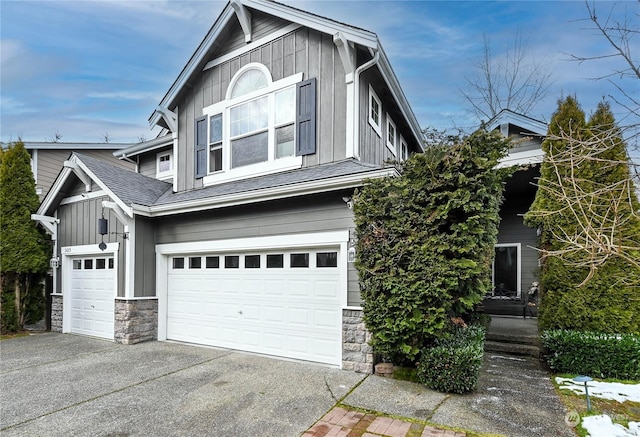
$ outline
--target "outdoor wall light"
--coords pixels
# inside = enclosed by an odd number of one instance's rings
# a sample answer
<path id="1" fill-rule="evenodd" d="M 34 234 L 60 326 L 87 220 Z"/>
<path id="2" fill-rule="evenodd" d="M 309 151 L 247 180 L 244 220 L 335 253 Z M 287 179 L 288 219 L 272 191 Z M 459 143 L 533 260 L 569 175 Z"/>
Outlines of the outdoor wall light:
<path id="1" fill-rule="evenodd" d="M 104 218 L 104 215 L 102 218 L 98 219 L 98 234 L 102 236 L 102 240 L 99 244 L 98 246 L 101 251 L 104 251 L 107 247 L 107 246 L 104 241 L 104 235 L 108 235 L 108 220 Z"/>
<path id="2" fill-rule="evenodd" d="M 585 391 L 586 396 L 587 408 L 590 413 L 591 409 L 591 404 L 587 386 L 587 382 L 592 381 L 592 378 L 588 376 L 580 375 L 573 378 L 573 381 L 578 383 L 582 382 L 584 383 Z"/>

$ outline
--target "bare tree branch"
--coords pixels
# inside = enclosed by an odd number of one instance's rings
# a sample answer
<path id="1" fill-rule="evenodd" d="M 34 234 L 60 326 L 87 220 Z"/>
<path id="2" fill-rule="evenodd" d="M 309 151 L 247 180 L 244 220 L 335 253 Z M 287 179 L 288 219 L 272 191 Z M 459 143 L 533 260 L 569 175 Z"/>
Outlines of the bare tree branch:
<path id="1" fill-rule="evenodd" d="M 469 104 L 471 112 L 480 120 L 488 121 L 505 108 L 526 115 L 531 115 L 537 104 L 547 96 L 551 83 L 551 74 L 544 60 L 537 60 L 532 58 L 530 48 L 519 32 L 513 40 L 513 46 L 505 52 L 502 56 L 498 56 L 492 51 L 489 39 L 485 35 L 482 58 L 474 66 L 474 73 L 465 79 L 468 88 L 460 90 L 461 95 Z"/>

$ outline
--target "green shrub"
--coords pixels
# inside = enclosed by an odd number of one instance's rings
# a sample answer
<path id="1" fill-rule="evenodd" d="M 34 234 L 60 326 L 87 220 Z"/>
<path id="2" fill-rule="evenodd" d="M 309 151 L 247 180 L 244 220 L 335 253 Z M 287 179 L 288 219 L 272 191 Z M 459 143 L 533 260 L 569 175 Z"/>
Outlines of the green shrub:
<path id="1" fill-rule="evenodd" d="M 629 334 L 613 334 L 567 330 L 549 330 L 543 332 L 541 338 L 546 360 L 552 370 L 561 373 L 582 374 L 600 378 L 610 378 L 640 380 L 640 336 Z"/>
<path id="2" fill-rule="evenodd" d="M 505 169 L 495 170 L 497 163 L 507 153 L 509 142 L 497 132 L 478 131 L 460 143 L 446 148 L 430 148 L 424 153 L 416 154 L 400 165 L 401 176 L 371 180 L 354 195 L 354 210 L 357 239 L 357 266 L 361 287 L 365 324 L 371 335 L 370 343 L 375 351 L 397 365 L 413 365 L 424 347 L 443 335 L 448 328 L 451 318 L 469 314 L 491 288 L 491 263 L 497 238 Z"/>
<path id="3" fill-rule="evenodd" d="M 457 328 L 451 336 L 438 340 L 434 346 L 423 349 L 418 366 L 418 376 L 420 381 L 428 387 L 441 392 L 463 393 L 476 388 L 483 360 L 484 350 L 485 328 L 478 326 L 471 326 L 467 328 Z"/>
<path id="4" fill-rule="evenodd" d="M 474 326 L 478 326 L 482 327 L 486 330 L 488 330 L 491 323 L 491 317 L 489 314 L 477 312 L 474 312 L 469 315 L 469 320 L 468 324 Z"/>

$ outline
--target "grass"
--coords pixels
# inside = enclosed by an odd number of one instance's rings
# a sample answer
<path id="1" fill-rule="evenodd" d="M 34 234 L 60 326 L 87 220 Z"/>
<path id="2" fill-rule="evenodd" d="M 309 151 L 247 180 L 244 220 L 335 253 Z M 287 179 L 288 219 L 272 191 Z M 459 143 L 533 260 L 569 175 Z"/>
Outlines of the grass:
<path id="1" fill-rule="evenodd" d="M 31 334 L 27 331 L 18 331 L 20 332 L 10 333 L 0 335 L 0 340 L 7 340 L 20 337 L 28 336 Z"/>
<path id="2" fill-rule="evenodd" d="M 640 403 L 628 401 L 621 403 L 613 400 L 601 399 L 596 397 L 590 396 L 592 408 L 591 412 L 587 411 L 586 399 L 584 395 L 574 393 L 570 390 L 564 389 L 559 389 L 559 385 L 556 382 L 555 377 L 572 378 L 577 375 L 561 374 L 557 374 L 552 376 L 552 381 L 558 395 L 569 412 L 574 411 L 579 413 L 581 417 L 604 414 L 608 415 L 614 423 L 617 423 L 627 427 L 629 422 L 636 422 L 640 421 Z M 629 384 L 638 384 L 640 381 L 636 381 L 609 379 L 598 379 L 598 381 L 611 382 L 619 382 Z M 586 431 L 579 425 L 576 429 L 579 436 L 584 437 L 588 435 Z"/>

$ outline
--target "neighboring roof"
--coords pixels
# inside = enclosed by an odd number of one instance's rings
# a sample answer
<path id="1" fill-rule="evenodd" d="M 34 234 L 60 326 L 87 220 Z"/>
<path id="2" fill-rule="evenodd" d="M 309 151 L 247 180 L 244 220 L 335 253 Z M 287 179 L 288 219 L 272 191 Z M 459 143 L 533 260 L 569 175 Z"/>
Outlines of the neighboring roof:
<path id="1" fill-rule="evenodd" d="M 127 145 L 127 148 L 122 148 L 113 152 L 114 157 L 121 159 L 147 152 L 172 145 L 173 141 L 172 134 L 171 133 L 158 137 L 157 138 L 132 145 Z"/>
<path id="2" fill-rule="evenodd" d="M 97 143 L 75 142 L 23 142 L 26 149 L 31 150 L 35 149 L 42 150 L 44 149 L 49 150 L 116 150 L 126 148 L 131 146 L 131 143 Z"/>
<path id="3" fill-rule="evenodd" d="M 547 134 L 548 126 L 545 122 L 512 111 L 507 109 L 503 109 L 487 123 L 487 130 L 491 131 L 499 128 L 504 124 L 509 124 L 523 128 L 528 131 L 543 136 Z"/>
<path id="4" fill-rule="evenodd" d="M 103 183 L 108 187 L 111 192 L 127 205 L 137 204 L 150 206 L 165 192 L 172 189 L 172 184 L 139 174 L 86 155 L 75 153 L 74 154 L 87 168 L 92 173 Z"/>
<path id="5" fill-rule="evenodd" d="M 331 35 L 340 33 L 349 41 L 379 53 L 378 67 L 393 96 L 396 100 L 414 135 L 419 147 L 423 147 L 421 128 L 410 106 L 376 34 L 372 32 L 269 0 L 235 0 L 234 3 L 299 24 L 312 29 Z M 207 61 L 206 57 L 217 39 L 231 19 L 236 16 L 230 1 L 226 6 L 203 40 L 197 48 L 161 101 L 158 107 L 170 109 L 175 105 L 183 88 L 188 86 L 190 79 L 195 75 L 200 74 Z M 149 118 L 150 125 L 154 127 L 162 118 L 161 114 L 156 108 Z"/>

